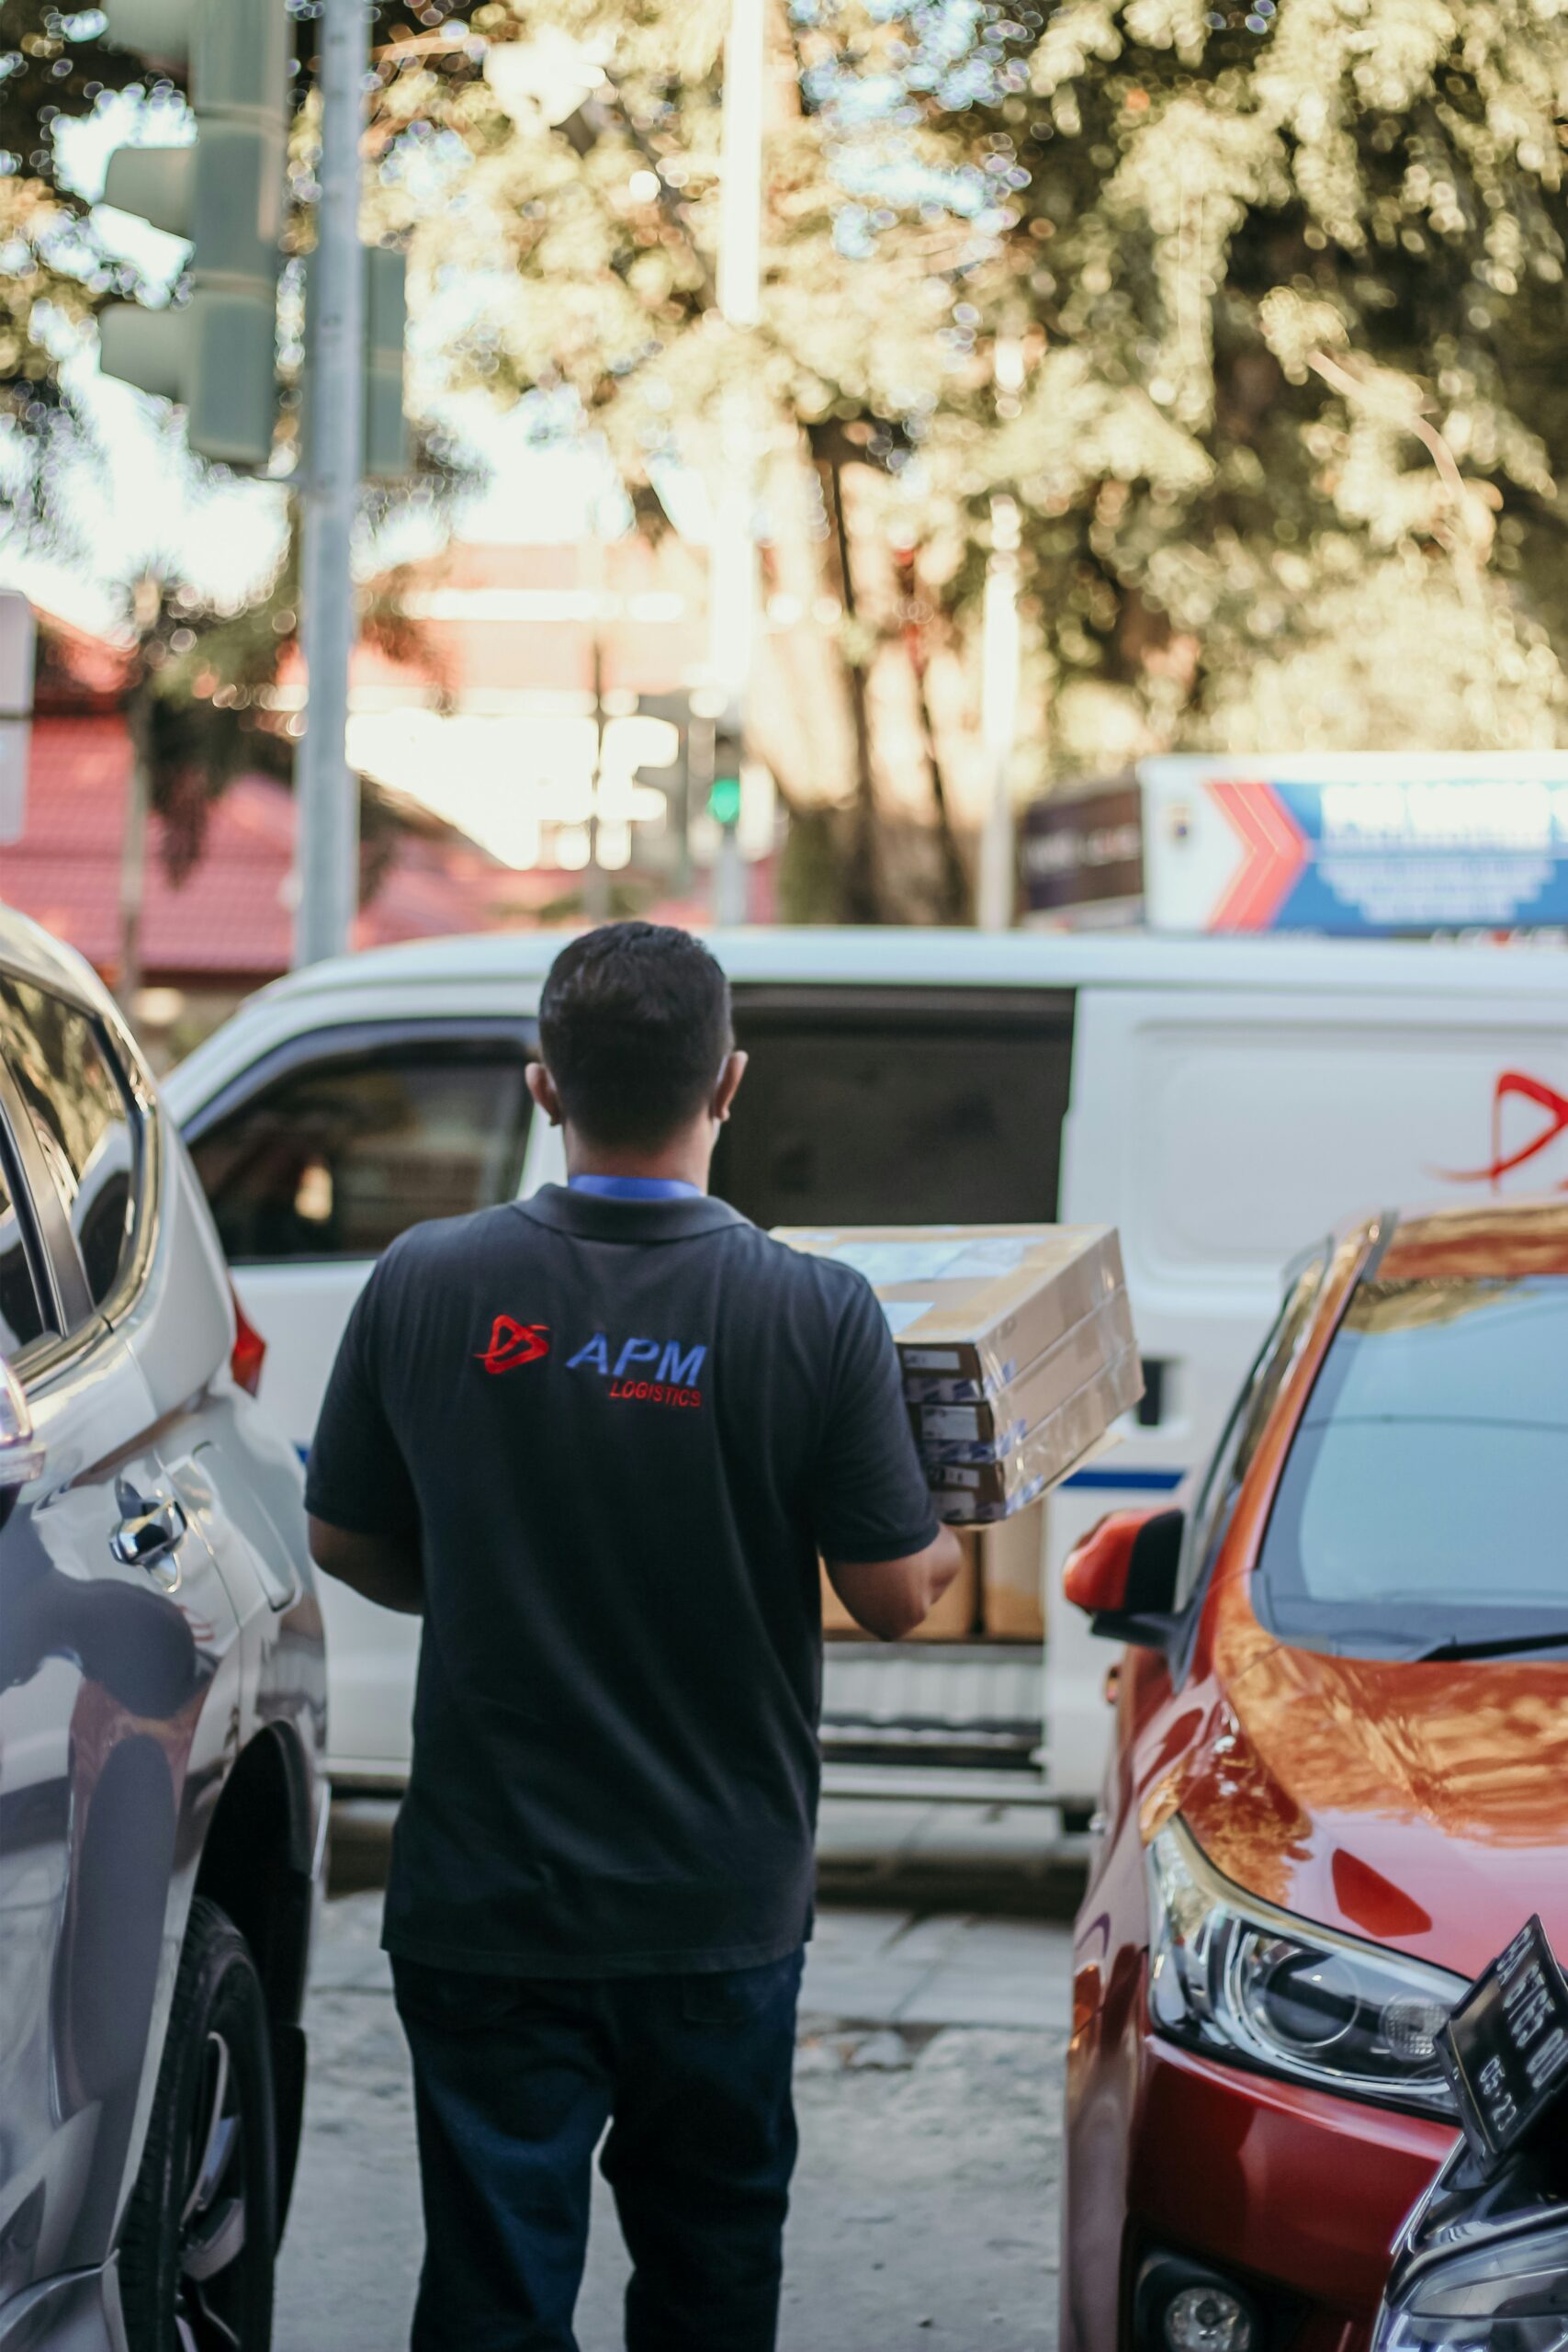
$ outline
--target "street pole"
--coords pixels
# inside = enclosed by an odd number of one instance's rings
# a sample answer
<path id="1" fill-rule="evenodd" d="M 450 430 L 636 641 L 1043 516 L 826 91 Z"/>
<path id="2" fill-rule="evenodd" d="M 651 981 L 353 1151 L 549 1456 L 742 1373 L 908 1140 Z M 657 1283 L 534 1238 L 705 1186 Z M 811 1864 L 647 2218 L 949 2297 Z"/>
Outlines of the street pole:
<path id="1" fill-rule="evenodd" d="M 0 844 L 20 839 L 25 829 L 28 777 L 36 660 L 36 627 L 32 605 L 19 591 L 0 588 Z"/>
<path id="2" fill-rule="evenodd" d="M 724 52 L 721 127 L 720 222 L 716 285 L 720 311 L 730 327 L 747 331 L 759 323 L 761 313 L 761 250 L 762 198 L 762 146 L 766 56 L 765 0 L 733 0 Z"/>
<path id="3" fill-rule="evenodd" d="M 593 734 L 588 824 L 588 858 L 584 875 L 583 912 L 587 922 L 595 926 L 607 921 L 610 911 L 609 876 L 600 862 L 600 801 L 604 784 L 606 714 L 604 707 L 603 543 L 596 536 L 594 545 L 600 560 L 593 564 L 595 614 L 592 651 L 593 708 Z"/>
<path id="4" fill-rule="evenodd" d="M 298 766 L 298 904 L 293 963 L 301 966 L 347 951 L 358 903 L 358 792 L 346 758 L 349 670 L 357 628 L 351 559 L 363 469 L 362 368 L 365 342 L 365 275 L 358 232 L 361 141 L 368 57 L 367 0 L 324 0 L 319 22 L 318 74 L 321 117 L 316 249 L 312 265 L 306 395 L 310 409 L 310 477 L 305 489 L 301 635 L 308 675 L 307 725 Z"/>
<path id="5" fill-rule="evenodd" d="M 743 743 L 755 639 L 758 587 L 753 521 L 756 493 L 756 426 L 751 389 L 740 374 L 750 359 L 745 341 L 760 321 L 766 51 L 766 0 L 732 0 L 723 71 L 719 238 L 716 285 L 720 312 L 731 333 L 730 360 L 737 375 L 723 398 L 721 416 L 722 487 L 715 513 L 709 578 L 709 670 L 735 709 Z M 734 823 L 722 825 L 713 880 L 713 913 L 721 926 L 745 921 L 746 877 Z"/>
<path id="6" fill-rule="evenodd" d="M 1018 610 L 1020 519 L 1015 501 L 999 495 L 991 501 L 992 545 L 986 577 L 982 621 L 982 731 L 988 770 L 989 797 L 981 838 L 977 898 L 977 922 L 982 930 L 1007 930 L 1013 924 L 1016 889 L 1016 850 L 1011 772 L 1017 729 L 1021 651 Z"/>

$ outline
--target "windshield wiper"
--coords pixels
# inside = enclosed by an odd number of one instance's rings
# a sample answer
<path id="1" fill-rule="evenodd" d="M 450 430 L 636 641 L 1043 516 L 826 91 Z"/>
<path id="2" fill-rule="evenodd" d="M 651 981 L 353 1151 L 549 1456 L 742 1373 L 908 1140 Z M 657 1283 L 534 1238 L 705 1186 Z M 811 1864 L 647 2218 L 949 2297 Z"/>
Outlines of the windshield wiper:
<path id="1" fill-rule="evenodd" d="M 1568 1627 L 1554 1631 L 1470 1640 L 1452 1637 L 1427 1649 L 1409 1656 L 1405 1662 L 1431 1662 L 1446 1660 L 1468 1660 L 1506 1657 L 1568 1646 Z"/>

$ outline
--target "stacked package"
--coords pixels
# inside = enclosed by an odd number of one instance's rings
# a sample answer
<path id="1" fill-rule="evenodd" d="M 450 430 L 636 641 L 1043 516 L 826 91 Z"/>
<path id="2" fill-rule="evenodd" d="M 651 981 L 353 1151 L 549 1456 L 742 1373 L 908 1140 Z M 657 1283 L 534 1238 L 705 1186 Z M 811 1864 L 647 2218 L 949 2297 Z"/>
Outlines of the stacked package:
<path id="1" fill-rule="evenodd" d="M 1114 1440 L 1114 1423 L 1142 1396 L 1143 1385 L 1116 1233 L 1111 1227 L 954 1226 L 915 1228 L 779 1229 L 775 1238 L 858 1268 L 875 1290 L 898 1348 L 911 1418 L 940 1517 L 955 1523 L 973 1524 L 1011 1518 Z"/>

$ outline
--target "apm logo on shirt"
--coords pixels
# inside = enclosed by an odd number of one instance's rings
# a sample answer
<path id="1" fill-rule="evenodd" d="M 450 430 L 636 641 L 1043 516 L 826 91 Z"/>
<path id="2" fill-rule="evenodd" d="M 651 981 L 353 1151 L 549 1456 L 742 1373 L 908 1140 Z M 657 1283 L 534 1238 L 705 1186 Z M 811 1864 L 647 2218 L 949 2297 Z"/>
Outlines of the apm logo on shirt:
<path id="1" fill-rule="evenodd" d="M 567 1360 L 567 1370 L 592 1369 L 609 1383 L 607 1393 L 611 1400 L 647 1402 L 682 1409 L 701 1408 L 704 1400 L 699 1381 L 707 1351 L 705 1343 L 687 1347 L 680 1340 L 664 1341 L 638 1336 L 628 1338 L 620 1348 L 612 1369 L 608 1338 L 599 1331 Z"/>
<path id="2" fill-rule="evenodd" d="M 540 1360 L 549 1354 L 548 1325 L 543 1324 L 522 1324 L 510 1316 L 502 1314 L 495 1316 L 489 1345 L 475 1357 L 488 1374 L 495 1375 Z"/>

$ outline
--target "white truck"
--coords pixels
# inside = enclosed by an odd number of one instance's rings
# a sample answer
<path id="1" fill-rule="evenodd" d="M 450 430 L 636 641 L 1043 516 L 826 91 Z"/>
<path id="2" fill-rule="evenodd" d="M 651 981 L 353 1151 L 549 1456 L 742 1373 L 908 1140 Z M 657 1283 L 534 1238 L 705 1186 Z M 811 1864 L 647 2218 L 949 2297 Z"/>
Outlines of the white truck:
<path id="1" fill-rule="evenodd" d="M 762 1226 L 1078 1220 L 1119 1227 L 1147 1389 L 1120 1447 L 1051 1497 L 1042 1548 L 1044 1643 L 830 1644 L 823 1710 L 829 1787 L 1031 1800 L 1055 1808 L 1069 1833 L 1093 1806 L 1105 1748 L 1104 1656 L 1055 1597 L 1064 1551 L 1106 1510 L 1171 1493 L 1207 1453 L 1274 1306 L 1281 1268 L 1345 1213 L 1389 1203 L 1568 1188 L 1568 956 L 1518 946 L 805 929 L 716 935 L 752 1067 L 715 1167 L 715 1188 Z M 529 933 L 432 941 L 315 967 L 262 991 L 170 1077 L 165 1090 L 195 1153 L 247 1313 L 268 1342 L 261 1395 L 304 1450 L 345 1317 L 378 1251 L 412 1221 L 494 1204 L 562 1176 L 558 1136 L 531 1113 L 525 1080 L 542 979 L 560 938 Z M 329 1585 L 331 1764 L 340 1787 L 395 1787 L 406 1774 L 417 1628 Z"/>

